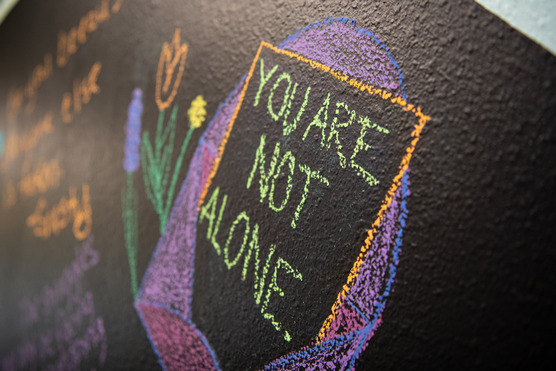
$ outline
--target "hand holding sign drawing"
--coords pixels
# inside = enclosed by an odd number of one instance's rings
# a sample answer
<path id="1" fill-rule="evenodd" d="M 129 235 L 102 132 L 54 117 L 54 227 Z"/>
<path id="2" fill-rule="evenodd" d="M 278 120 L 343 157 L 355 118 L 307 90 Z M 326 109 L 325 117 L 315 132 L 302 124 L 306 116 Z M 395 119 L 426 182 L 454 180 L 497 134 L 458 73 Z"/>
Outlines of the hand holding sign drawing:
<path id="1" fill-rule="evenodd" d="M 360 331 L 349 343 L 359 351 L 345 351 L 345 357 L 336 361 L 344 364 L 355 359 L 378 323 L 363 312 L 380 315 L 382 299 L 366 304 L 355 304 L 362 291 L 357 281 L 369 261 L 381 264 L 372 277 L 378 284 L 372 292 L 389 290 L 397 262 L 397 253 L 393 248 L 394 236 L 406 216 L 396 201 L 407 194 L 400 187 L 418 136 L 428 117 L 391 90 L 402 87 L 389 80 L 363 76 L 361 81 L 347 74 L 298 54 L 262 43 L 247 77 L 218 113 L 201 139 L 164 235 L 160 241 L 138 296 L 137 308 L 166 367 L 190 363 L 193 350 L 183 349 L 183 360 L 167 359 L 172 336 L 187 338 L 189 343 L 205 344 L 207 351 L 195 350 L 204 364 L 233 366 L 233 352 L 264 354 L 268 360 L 312 342 L 318 333 L 317 347 L 336 337 Z M 376 42 L 343 20 L 332 20 L 321 26 L 321 37 L 340 27 L 340 34 L 355 44 L 372 45 Z M 366 238 L 357 229 L 361 220 L 376 220 Z M 345 320 L 348 303 L 364 323 Z M 156 329 L 177 327 L 181 321 L 182 331 L 173 335 L 163 335 Z M 330 280 L 330 270 L 337 270 L 337 276 L 348 277 L 348 283 Z M 236 328 L 237 332 L 225 339 L 220 336 L 222 327 Z M 373 249 L 373 236 L 382 234 L 382 250 Z M 269 339 L 267 344 L 251 344 L 244 336 Z M 296 40 L 315 40 L 313 27 Z M 372 51 L 388 63 L 389 54 L 375 47 Z M 238 345 L 226 353 L 223 343 Z M 388 232 L 384 231 L 385 220 L 393 220 Z M 357 262 L 339 257 L 356 257 L 363 243 Z M 330 305 L 336 299 L 332 315 L 328 317 Z M 296 39 L 290 40 L 290 48 L 295 51 Z M 287 343 L 278 348 L 278 338 Z M 348 299 L 352 290 L 360 293 Z M 391 260 L 394 270 L 386 268 Z"/>

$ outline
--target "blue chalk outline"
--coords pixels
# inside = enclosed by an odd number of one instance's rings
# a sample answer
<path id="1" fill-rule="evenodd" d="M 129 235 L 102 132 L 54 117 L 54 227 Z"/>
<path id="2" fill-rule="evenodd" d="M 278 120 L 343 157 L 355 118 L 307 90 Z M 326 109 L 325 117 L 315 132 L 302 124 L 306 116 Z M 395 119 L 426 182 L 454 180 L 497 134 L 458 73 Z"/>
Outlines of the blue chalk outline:
<path id="1" fill-rule="evenodd" d="M 345 296 L 346 302 L 355 309 L 361 318 L 365 320 L 366 324 L 362 329 L 341 335 L 334 338 L 304 349 L 300 351 L 282 357 L 265 366 L 265 370 L 273 370 L 282 368 L 293 363 L 309 359 L 314 356 L 345 344 L 349 342 L 359 342 L 357 347 L 348 364 L 348 369 L 353 369 L 356 361 L 368 342 L 368 338 L 377 328 L 378 322 L 389 298 L 396 275 L 397 267 L 399 264 L 399 257 L 403 240 L 403 231 L 405 227 L 408 213 L 407 208 L 407 198 L 410 194 L 409 189 L 409 179 L 408 170 L 405 170 L 401 183 L 402 190 L 400 208 L 400 214 L 398 220 L 399 229 L 396 236 L 395 245 L 392 251 L 392 257 L 389 267 L 389 277 L 383 294 L 379 296 L 372 319 L 368 319 L 360 310 L 360 309 Z"/>
<path id="2" fill-rule="evenodd" d="M 328 349 L 336 348 L 347 343 L 358 343 L 356 349 L 349 362 L 349 368 L 352 369 L 361 353 L 366 346 L 377 327 L 394 282 L 403 240 L 403 230 L 406 224 L 407 212 L 407 203 L 406 199 L 409 194 L 408 168 L 404 173 L 401 182 L 402 191 L 400 207 L 400 213 L 398 221 L 399 225 L 391 260 L 389 267 L 389 277 L 386 283 L 384 293 L 378 297 L 372 319 L 367 318 L 353 303 L 347 303 L 359 313 L 366 324 L 363 328 L 305 348 L 297 352 L 285 355 L 265 366 L 265 369 L 272 369 L 278 366 L 282 366 L 308 358 Z M 355 27 L 355 21 L 345 17 L 341 18 L 329 17 L 323 20 L 311 23 L 294 34 L 287 37 L 277 48 L 283 49 L 304 32 L 310 29 L 314 29 L 337 22 L 353 25 L 358 33 L 365 35 L 388 54 L 391 62 L 397 70 L 400 85 L 401 97 L 407 101 L 407 96 L 404 92 L 403 75 L 400 67 L 394 59 L 386 45 L 371 31 L 361 28 Z M 177 315 L 196 329 L 201 336 L 205 345 L 209 351 L 217 368 L 219 368 L 214 350 L 210 346 L 202 334 L 194 325 L 192 321 L 174 310 L 163 305 L 140 300 L 145 288 L 146 278 L 150 276 L 152 266 L 158 255 L 161 243 L 166 236 L 167 226 L 156 247 L 142 280 L 135 303 L 135 306 L 144 327 L 148 329 L 138 308 L 139 304 L 153 305 L 163 308 Z M 220 104 L 216 112 L 198 142 L 193 158 L 203 154 L 197 152 L 207 148 L 214 155 L 208 146 L 203 146 L 206 142 L 206 137 L 223 107 L 227 105 L 233 97 L 244 84 L 247 76 L 246 74 L 227 97 L 224 103 Z M 188 168 L 187 174 L 171 212 L 168 220 L 172 220 L 183 191 L 187 184 L 186 180 L 194 169 Z M 194 268 L 196 244 L 191 245 L 192 252 L 191 283 L 193 288 L 194 276 Z M 162 367 L 165 368 L 154 342 L 147 330 L 147 335 Z M 192 307 L 193 295 L 187 298 L 190 311 Z M 200 168 L 195 171 L 200 175 Z M 190 312 L 184 315 L 190 316 Z M 202 189 L 197 189 L 198 193 Z"/>
<path id="3" fill-rule="evenodd" d="M 358 33 L 365 35 L 371 40 L 380 48 L 386 52 L 391 62 L 397 70 L 399 80 L 401 96 L 405 101 L 408 98 L 405 92 L 405 86 L 403 83 L 404 76 L 398 63 L 394 59 L 385 43 L 381 40 L 371 31 L 356 26 L 356 21 L 345 17 L 334 17 L 330 16 L 330 17 L 309 24 L 295 33 L 287 37 L 283 42 L 279 44 L 278 48 L 283 49 L 287 47 L 289 43 L 293 42 L 305 32 L 311 29 L 317 29 L 322 27 L 325 25 L 331 25 L 337 22 L 353 26 Z"/>

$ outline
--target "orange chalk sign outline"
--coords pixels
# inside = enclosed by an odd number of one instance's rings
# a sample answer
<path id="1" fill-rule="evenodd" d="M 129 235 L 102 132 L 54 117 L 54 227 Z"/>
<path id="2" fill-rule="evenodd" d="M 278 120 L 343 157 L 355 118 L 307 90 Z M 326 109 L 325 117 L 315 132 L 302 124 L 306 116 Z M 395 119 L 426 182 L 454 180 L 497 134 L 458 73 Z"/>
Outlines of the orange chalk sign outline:
<path id="1" fill-rule="evenodd" d="M 226 145 L 244 99 L 250 81 L 263 48 L 267 48 L 276 53 L 284 55 L 310 65 L 313 68 L 325 72 L 375 98 L 379 98 L 396 106 L 405 111 L 413 114 L 417 120 L 413 130 L 410 135 L 411 139 L 410 145 L 406 148 L 405 153 L 399 166 L 399 171 L 393 180 L 379 211 L 376 219 L 368 231 L 365 241 L 344 285 L 332 307 L 332 312 L 324 322 L 317 336 L 317 341 L 322 341 L 327 330 L 334 319 L 343 299 L 346 295 L 359 273 L 359 268 L 363 262 L 373 239 L 396 192 L 401 183 L 402 176 L 407 169 L 411 158 L 425 124 L 430 120 L 430 116 L 425 115 L 419 106 L 409 103 L 399 96 L 392 97 L 392 93 L 361 82 L 318 62 L 286 50 L 279 49 L 268 43 L 263 41 L 259 47 L 243 86 L 238 103 L 219 148 L 215 162 L 201 195 L 198 207 L 200 208 L 203 203 L 209 188 L 217 171 Z"/>

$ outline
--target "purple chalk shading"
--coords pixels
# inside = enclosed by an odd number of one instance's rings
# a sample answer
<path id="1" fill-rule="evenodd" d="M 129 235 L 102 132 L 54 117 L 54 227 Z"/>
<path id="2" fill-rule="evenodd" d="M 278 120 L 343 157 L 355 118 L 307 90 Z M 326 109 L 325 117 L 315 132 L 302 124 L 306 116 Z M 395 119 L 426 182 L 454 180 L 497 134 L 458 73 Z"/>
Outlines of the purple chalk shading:
<path id="1" fill-rule="evenodd" d="M 100 367 L 104 364 L 107 354 L 107 342 L 103 319 L 95 315 L 93 294 L 89 291 L 83 292 L 82 285 L 82 280 L 84 273 L 99 263 L 99 253 L 93 247 L 93 235 L 75 248 L 75 258 L 63 271 L 57 279 L 45 285 L 37 295 L 21 299 L 19 306 L 23 321 L 20 325 L 20 329 L 25 335 L 22 343 L 0 360 L 0 369 L 5 371 L 35 369 L 56 370 L 76 370 L 82 368 L 85 361 L 90 365 L 97 362 Z"/>
<path id="2" fill-rule="evenodd" d="M 382 313 L 389 297 L 399 261 L 404 227 L 407 216 L 406 200 L 409 195 L 409 168 L 404 174 L 401 185 L 396 192 L 393 201 L 387 210 L 382 223 L 364 260 L 360 267 L 356 283 L 352 285 L 336 313 L 336 317 L 329 328 L 322 342 L 305 347 L 300 350 L 279 358 L 265 367 L 266 370 L 312 370 L 333 369 L 338 370 L 353 369 L 355 361 L 367 345 L 370 339 L 382 321 Z M 372 270 L 380 266 L 378 271 Z"/>
<path id="3" fill-rule="evenodd" d="M 173 313 L 165 308 L 152 305 L 139 305 L 138 308 L 142 316 L 143 322 L 147 324 L 151 338 L 156 345 L 158 354 L 163 363 L 164 369 L 168 371 L 179 370 L 215 370 L 218 368 L 216 363 L 206 345 L 206 339 L 194 326 L 177 314 Z"/>
<path id="4" fill-rule="evenodd" d="M 364 262 L 360 267 L 358 275 L 354 277 L 354 282 L 343 301 L 343 305 L 336 315 L 335 319 L 331 324 L 323 339 L 328 340 L 341 333 L 342 329 L 351 330 L 359 329 L 365 323 L 364 319 L 372 317 L 376 308 L 376 304 L 384 289 L 385 278 L 388 274 L 390 256 L 396 244 L 395 238 L 398 231 L 398 221 L 401 210 L 399 204 L 403 187 L 399 187 L 391 204 L 386 211 L 384 218 L 378 229 L 378 233 L 374 237 Z"/>
<path id="5" fill-rule="evenodd" d="M 158 353 L 162 364 L 180 364 L 176 359 L 181 357 L 185 360 L 189 354 L 175 354 L 168 359 L 166 350 L 172 347 L 172 341 L 179 341 L 179 337 L 165 337 L 164 333 L 169 330 L 158 324 L 164 323 L 168 314 L 159 310 L 152 312 L 152 306 L 164 307 L 166 311 L 170 311 L 187 319 L 191 317 L 191 303 L 193 292 L 193 277 L 196 231 L 199 199 L 211 169 L 215 162 L 217 152 L 232 116 L 239 102 L 240 92 L 245 80 L 243 79 L 224 104 L 222 104 L 200 140 L 188 170 L 187 175 L 176 200 L 163 235 L 158 243 L 140 288 L 135 306 L 149 335 L 153 347 Z M 205 364 L 208 368 L 218 363 L 212 358 L 211 362 Z M 208 352 L 212 354 L 209 345 L 204 341 Z M 175 349 L 183 350 L 179 344 L 174 344 Z"/>
<path id="6" fill-rule="evenodd" d="M 94 236 L 90 235 L 85 241 L 75 248 L 75 257 L 71 264 L 64 269 L 60 277 L 55 281 L 49 284 L 45 284 L 41 290 L 39 295 L 32 297 L 25 297 L 20 300 L 19 306 L 22 316 L 22 326 L 28 327 L 35 324 L 40 321 L 40 318 L 45 318 L 55 313 L 58 308 L 63 305 L 65 301 L 69 301 L 69 297 L 74 292 L 80 292 L 82 288 L 80 283 L 85 272 L 97 265 L 100 259 L 98 251 L 93 248 Z"/>
<path id="7" fill-rule="evenodd" d="M 218 111 L 201 138 L 192 160 L 185 180 L 173 208 L 164 234 L 160 239 L 142 283 L 135 306 L 164 368 L 193 368 L 218 369 L 216 357 L 207 341 L 191 322 L 191 302 L 193 295 L 193 277 L 199 196 L 205 187 L 210 171 L 215 165 L 218 150 L 239 101 L 239 93 L 244 83 L 245 76 Z M 395 277 L 407 212 L 405 199 L 409 193 L 408 170 L 385 214 L 355 280 L 335 311 L 335 317 L 328 328 L 322 341 L 282 357 L 268 365 L 266 369 L 350 369 L 380 324 L 383 311 Z M 331 19 L 314 23 L 290 37 L 279 46 L 318 61 L 365 83 L 388 90 L 395 94 L 404 96 L 401 71 L 384 44 L 368 31 L 357 28 L 345 19 Z"/>
<path id="8" fill-rule="evenodd" d="M 402 75 L 397 64 L 393 59 L 385 45 L 372 34 L 365 30 L 356 29 L 353 23 L 343 19 L 330 19 L 310 25 L 287 40 L 279 47 L 298 53 L 332 68 L 369 85 L 389 90 L 396 95 L 400 95 L 402 91 Z"/>
<path id="9" fill-rule="evenodd" d="M 226 104 L 222 105 L 215 117 L 201 138 L 192 160 L 185 180 L 173 208 L 163 236 L 160 239 L 142 284 L 139 294 L 139 303 L 158 303 L 168 307 L 189 318 L 190 312 L 190 299 L 192 295 L 193 281 L 194 255 L 199 198 L 204 186 L 201 182 L 203 170 L 211 167 L 215 160 L 214 155 L 217 151 L 225 133 L 229 120 L 239 101 L 239 90 L 236 90 Z"/>
<path id="10" fill-rule="evenodd" d="M 128 109 L 128 117 L 125 129 L 126 135 L 123 167 L 127 173 L 134 172 L 139 168 L 140 158 L 139 149 L 141 140 L 140 136 L 141 130 L 141 115 L 143 110 L 142 99 L 142 89 L 136 88 L 133 92 L 133 97 Z"/>

